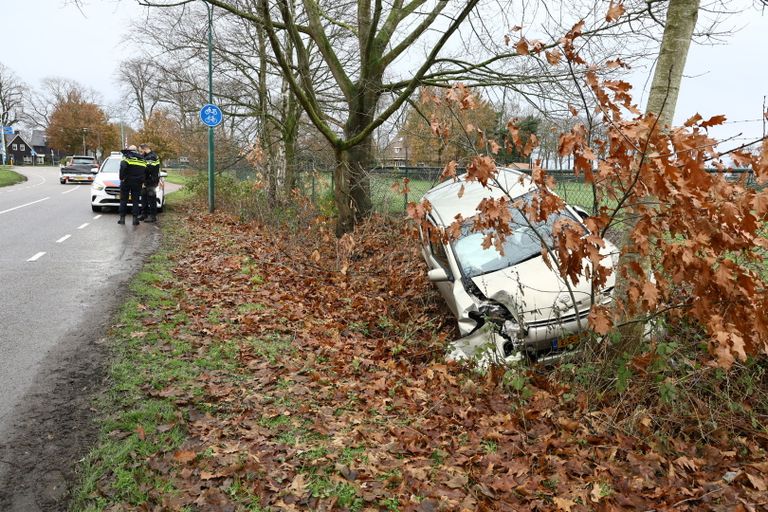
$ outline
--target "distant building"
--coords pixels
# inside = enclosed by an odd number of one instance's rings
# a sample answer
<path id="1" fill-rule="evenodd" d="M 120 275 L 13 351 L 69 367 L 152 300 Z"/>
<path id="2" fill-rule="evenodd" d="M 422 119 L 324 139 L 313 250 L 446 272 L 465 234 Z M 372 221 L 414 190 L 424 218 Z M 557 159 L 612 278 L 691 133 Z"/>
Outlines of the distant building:
<path id="1" fill-rule="evenodd" d="M 48 162 L 52 163 L 52 155 L 47 143 L 44 132 L 35 129 L 30 136 L 25 137 L 19 132 L 6 137 L 6 147 L 7 161 L 15 165 L 44 165 Z"/>
<path id="2" fill-rule="evenodd" d="M 44 131 L 40 130 L 33 130 L 29 139 L 34 151 L 35 164 L 42 165 L 47 162 L 53 165 L 54 163 L 54 153 L 47 143 L 47 137 Z"/>
<path id="3" fill-rule="evenodd" d="M 20 133 L 16 133 L 13 135 L 6 137 L 6 151 L 8 163 L 15 165 L 29 165 L 33 164 L 33 156 L 32 158 L 33 147 L 22 137 Z"/>
<path id="4" fill-rule="evenodd" d="M 409 157 L 409 148 L 407 138 L 401 134 L 399 132 L 396 137 L 384 148 L 381 154 L 381 166 L 394 166 L 396 167 L 408 165 Z"/>

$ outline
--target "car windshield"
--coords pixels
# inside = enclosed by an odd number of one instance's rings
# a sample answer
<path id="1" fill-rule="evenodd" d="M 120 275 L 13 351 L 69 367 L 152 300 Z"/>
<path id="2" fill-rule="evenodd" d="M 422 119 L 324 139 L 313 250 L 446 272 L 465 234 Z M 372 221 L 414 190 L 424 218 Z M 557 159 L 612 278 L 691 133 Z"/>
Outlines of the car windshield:
<path id="1" fill-rule="evenodd" d="M 472 231 L 473 219 L 468 219 L 462 226 L 460 237 L 453 244 L 454 253 L 463 273 L 470 278 L 504 269 L 540 255 L 542 246 L 540 236 L 550 248 L 553 244 L 552 235 L 552 228 L 558 220 L 565 218 L 576 222 L 573 216 L 566 211 L 551 214 L 545 222 L 533 223 L 529 226 L 523 214 L 516 208 L 510 206 L 511 218 L 510 226 L 513 232 L 506 237 L 503 246 L 503 255 L 493 246 L 484 250 L 481 243 L 490 230 L 476 232 Z M 526 202 L 530 201 L 533 194 L 529 193 L 521 197 Z"/>
<path id="2" fill-rule="evenodd" d="M 115 174 L 119 173 L 120 164 L 121 160 L 120 158 L 108 158 L 104 163 L 100 171 L 102 173 L 115 173 Z"/>

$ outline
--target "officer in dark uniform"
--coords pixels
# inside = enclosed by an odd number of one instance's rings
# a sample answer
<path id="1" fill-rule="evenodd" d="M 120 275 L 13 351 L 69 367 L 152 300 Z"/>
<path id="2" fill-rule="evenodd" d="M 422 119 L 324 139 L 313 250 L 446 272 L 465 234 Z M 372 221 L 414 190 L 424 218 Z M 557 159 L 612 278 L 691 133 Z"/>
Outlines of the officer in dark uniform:
<path id="1" fill-rule="evenodd" d="M 143 157 L 146 163 L 146 170 L 144 186 L 142 190 L 142 215 L 138 218 L 142 220 L 146 219 L 146 222 L 156 222 L 157 206 L 157 189 L 160 179 L 160 159 L 152 150 L 148 143 L 144 143 L 139 146 L 139 150 Z"/>
<path id="2" fill-rule="evenodd" d="M 136 146 L 132 145 L 127 149 L 122 151 L 123 156 L 121 161 L 119 173 L 120 183 L 120 193 L 119 216 L 118 224 L 125 224 L 125 216 L 127 212 L 128 197 L 131 197 L 133 221 L 133 225 L 139 225 L 140 202 L 140 195 L 142 186 L 145 180 L 146 166 L 146 162 L 137 150 Z"/>

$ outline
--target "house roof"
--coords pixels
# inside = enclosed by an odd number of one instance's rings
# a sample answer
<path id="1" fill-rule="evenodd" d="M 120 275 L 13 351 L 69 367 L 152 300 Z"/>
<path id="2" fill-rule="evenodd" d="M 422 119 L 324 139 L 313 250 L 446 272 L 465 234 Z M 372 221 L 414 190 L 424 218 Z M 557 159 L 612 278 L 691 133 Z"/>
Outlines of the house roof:
<path id="1" fill-rule="evenodd" d="M 32 147 L 27 141 L 27 140 L 22 137 L 20 133 L 17 133 L 12 136 L 6 136 L 6 147 L 10 146 L 16 139 L 20 139 L 22 143 L 23 143 L 27 146 Z"/>
<path id="2" fill-rule="evenodd" d="M 30 142 L 33 147 L 47 147 L 47 138 L 45 132 L 41 130 L 33 130 L 30 138 Z"/>

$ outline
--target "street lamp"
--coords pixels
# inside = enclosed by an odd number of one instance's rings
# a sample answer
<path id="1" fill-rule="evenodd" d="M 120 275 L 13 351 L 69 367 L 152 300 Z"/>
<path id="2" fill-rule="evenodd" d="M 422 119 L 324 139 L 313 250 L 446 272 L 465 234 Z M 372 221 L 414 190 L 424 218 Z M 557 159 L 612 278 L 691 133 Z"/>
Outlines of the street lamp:
<path id="1" fill-rule="evenodd" d="M 82 128 L 82 133 L 83 133 L 82 137 L 83 149 L 83 155 L 86 155 L 86 142 L 85 137 L 86 139 L 86 132 L 89 130 L 86 128 Z"/>

